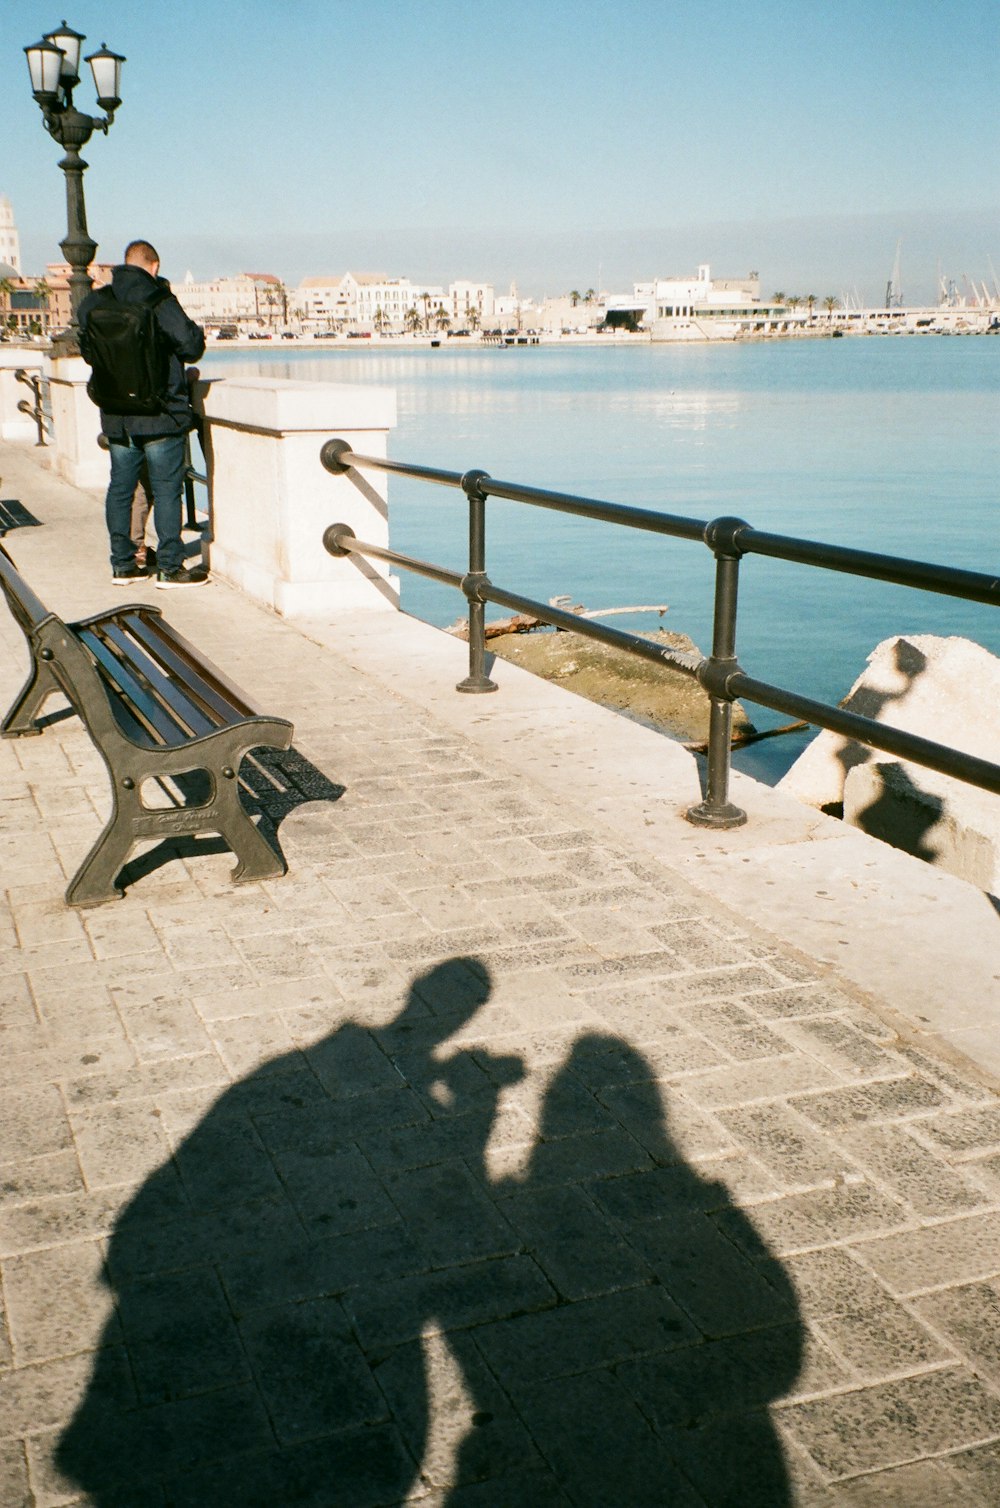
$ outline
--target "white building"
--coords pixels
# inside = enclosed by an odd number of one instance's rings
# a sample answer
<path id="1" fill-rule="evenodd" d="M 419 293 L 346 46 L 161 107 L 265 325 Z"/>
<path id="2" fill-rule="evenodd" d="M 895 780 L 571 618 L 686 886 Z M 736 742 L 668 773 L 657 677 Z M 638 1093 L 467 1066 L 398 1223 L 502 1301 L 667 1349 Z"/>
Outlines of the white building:
<path id="1" fill-rule="evenodd" d="M 351 317 L 348 292 L 342 285 L 342 278 L 328 274 L 303 278 L 293 296 L 295 309 L 305 327 L 318 330 L 335 328 L 348 322 Z"/>
<path id="2" fill-rule="evenodd" d="M 174 290 L 185 312 L 197 323 L 210 328 L 231 324 L 258 327 L 284 323 L 287 317 L 287 297 L 280 279 L 272 274 L 246 273 L 205 282 L 196 282 L 189 271 L 182 284 Z"/>
<path id="3" fill-rule="evenodd" d="M 449 313 L 443 287 L 412 284 L 408 278 L 391 278 L 383 274 L 352 273 L 348 271 L 342 277 L 320 276 L 303 279 L 296 292 L 296 307 L 302 311 L 303 324 L 314 329 L 332 329 L 350 326 L 366 331 L 383 330 L 401 331 L 405 328 L 408 311 L 417 310 L 423 323 L 433 323 L 439 310 Z"/>
<path id="4" fill-rule="evenodd" d="M 19 237 L 10 198 L 0 194 L 0 263 L 5 263 L 20 274 L 21 267 Z"/>
<path id="5" fill-rule="evenodd" d="M 759 321 L 774 318 L 776 311 L 761 304 L 759 275 L 753 271 L 747 278 L 712 280 L 709 264 L 699 266 L 696 277 L 659 279 L 634 285 L 633 306 L 645 310 L 642 321 L 651 331 L 653 340 L 717 339 L 733 338 Z M 615 305 L 609 300 L 609 317 Z"/>
<path id="6" fill-rule="evenodd" d="M 448 311 L 453 324 L 460 328 L 467 327 L 471 318 L 480 326 L 486 321 L 492 320 L 495 307 L 495 297 L 493 285 L 465 280 L 459 280 L 449 284 L 448 295 Z"/>

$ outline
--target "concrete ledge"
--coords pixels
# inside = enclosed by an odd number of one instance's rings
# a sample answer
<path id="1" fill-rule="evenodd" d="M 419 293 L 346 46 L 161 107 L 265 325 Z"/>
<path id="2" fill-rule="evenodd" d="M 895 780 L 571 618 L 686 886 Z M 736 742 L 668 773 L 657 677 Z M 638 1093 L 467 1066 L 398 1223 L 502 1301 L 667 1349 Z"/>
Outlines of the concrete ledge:
<path id="1" fill-rule="evenodd" d="M 259 378 L 227 378 L 222 381 L 213 381 L 205 398 L 205 413 L 210 422 L 257 430 L 273 435 L 313 431 L 326 437 L 334 433 L 333 425 L 352 430 L 386 430 L 396 424 L 396 397 L 394 389 L 342 384 L 291 381 Z"/>

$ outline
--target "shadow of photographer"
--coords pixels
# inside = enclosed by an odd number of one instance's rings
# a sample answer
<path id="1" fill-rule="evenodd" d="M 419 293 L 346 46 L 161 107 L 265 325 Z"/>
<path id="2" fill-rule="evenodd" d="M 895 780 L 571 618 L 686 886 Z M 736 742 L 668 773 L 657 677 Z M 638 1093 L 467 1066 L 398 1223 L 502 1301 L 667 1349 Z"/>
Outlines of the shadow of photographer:
<path id="1" fill-rule="evenodd" d="M 522 1174 L 492 1177 L 486 1148 L 501 1122 L 501 1096 L 526 1073 L 520 1056 L 484 1049 L 471 1024 L 493 989 L 489 970 L 475 958 L 452 958 L 413 980 L 400 1015 L 381 1029 L 349 1020 L 307 1048 L 272 1060 L 222 1095 L 121 1212 L 106 1258 L 114 1302 L 86 1393 L 58 1444 L 55 1461 L 63 1480 L 100 1508 L 140 1501 L 180 1505 L 400 1504 L 416 1489 L 457 1508 L 477 1482 L 494 1504 L 785 1504 L 791 1501 L 785 1465 L 767 1406 L 790 1389 L 800 1368 L 802 1330 L 792 1285 L 725 1188 L 689 1166 L 671 1136 L 660 1088 L 642 1054 L 610 1033 L 581 1036 L 550 1080 Z"/>

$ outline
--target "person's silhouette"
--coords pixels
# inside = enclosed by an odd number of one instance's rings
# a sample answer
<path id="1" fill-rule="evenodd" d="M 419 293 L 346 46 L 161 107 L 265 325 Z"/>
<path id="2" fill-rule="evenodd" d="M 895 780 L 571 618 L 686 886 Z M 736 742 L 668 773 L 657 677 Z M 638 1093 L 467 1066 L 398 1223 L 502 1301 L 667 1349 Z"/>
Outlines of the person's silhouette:
<path id="1" fill-rule="evenodd" d="M 425 1333 L 449 1351 L 461 1380 L 467 1428 L 439 1486 L 454 1493 L 475 1482 L 498 1483 L 498 1501 L 642 1505 L 689 1502 L 692 1481 L 705 1502 L 787 1504 L 787 1476 L 766 1406 L 794 1381 L 801 1347 L 794 1297 L 782 1273 L 721 1186 L 697 1175 L 671 1140 L 658 1087 L 643 1056 L 616 1036 L 580 1038 L 550 1083 L 525 1177 L 491 1180 L 485 1155 L 501 1091 L 524 1071 L 520 1058 L 465 1044 L 463 1030 L 492 992 L 489 971 L 476 959 L 456 957 L 414 979 L 401 1014 L 379 1029 L 348 1020 L 311 1047 L 274 1059 L 224 1093 L 126 1207 L 110 1243 L 107 1265 L 117 1307 L 105 1330 L 87 1393 L 57 1446 L 56 1465 L 96 1508 L 166 1499 L 173 1507 L 402 1503 L 424 1473 L 433 1478 Z"/>
<path id="2" fill-rule="evenodd" d="M 473 1332 L 477 1347 L 500 1378 L 549 1472 L 573 1504 L 627 1503 L 636 1508 L 695 1502 L 779 1508 L 791 1501 L 787 1470 L 767 1406 L 791 1388 L 801 1364 L 802 1332 L 794 1290 L 745 1215 L 735 1209 L 723 1185 L 699 1176 L 672 1141 L 659 1086 L 643 1056 L 615 1035 L 590 1034 L 578 1039 L 548 1088 L 530 1163 L 523 1179 L 506 1183 L 500 1205 L 559 1294 L 558 1308 Z M 481 1443 L 470 1430 L 459 1453 L 455 1490 L 482 1474 Z"/>
<path id="3" fill-rule="evenodd" d="M 442 1045 L 471 1018 L 491 993 L 490 973 L 477 959 L 453 958 L 415 978 L 400 1016 L 376 1031 L 349 1019 L 309 1049 L 278 1057 L 226 1091 L 123 1210 L 110 1243 L 106 1267 L 117 1310 L 106 1326 L 86 1395 L 58 1444 L 55 1464 L 98 1507 L 155 1500 L 162 1483 L 171 1501 L 216 1504 L 368 1501 L 375 1480 L 380 1502 L 404 1498 L 417 1474 L 427 1430 L 427 1383 L 418 1347 L 395 1381 L 405 1390 L 406 1450 L 358 1337 L 354 1316 L 378 1308 L 385 1279 L 398 1276 L 418 1285 L 427 1269 L 511 1246 L 510 1234 L 475 1176 L 492 1123 L 499 1087 L 478 1065 L 473 1114 L 463 1114 L 465 1053 L 440 1058 Z M 424 1138 L 421 1162 L 437 1172 L 437 1188 L 421 1166 L 393 1173 L 395 1136 Z M 520 1070 L 514 1060 L 495 1059 L 504 1076 Z"/>

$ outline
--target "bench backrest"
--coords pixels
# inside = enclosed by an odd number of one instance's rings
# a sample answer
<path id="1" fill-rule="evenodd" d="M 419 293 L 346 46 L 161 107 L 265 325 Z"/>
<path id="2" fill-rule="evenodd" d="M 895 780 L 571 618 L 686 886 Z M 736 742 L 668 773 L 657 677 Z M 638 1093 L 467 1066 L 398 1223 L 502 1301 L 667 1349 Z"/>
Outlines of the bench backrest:
<path id="1" fill-rule="evenodd" d="M 109 698 L 117 723 L 126 736 L 143 745 L 174 745 L 260 714 L 240 690 L 161 618 L 159 610 L 132 604 L 116 612 L 104 614 L 69 626 L 96 666 Z"/>
<path id="2" fill-rule="evenodd" d="M 0 542 L 0 585 L 15 619 L 25 632 L 29 632 L 47 619 L 52 616 L 32 589 L 21 575 L 2 542 Z"/>

